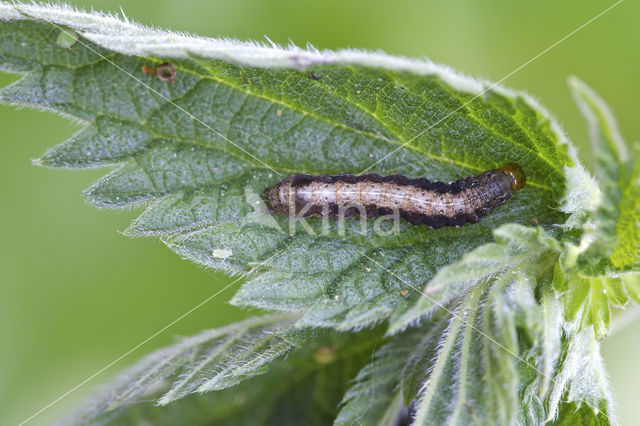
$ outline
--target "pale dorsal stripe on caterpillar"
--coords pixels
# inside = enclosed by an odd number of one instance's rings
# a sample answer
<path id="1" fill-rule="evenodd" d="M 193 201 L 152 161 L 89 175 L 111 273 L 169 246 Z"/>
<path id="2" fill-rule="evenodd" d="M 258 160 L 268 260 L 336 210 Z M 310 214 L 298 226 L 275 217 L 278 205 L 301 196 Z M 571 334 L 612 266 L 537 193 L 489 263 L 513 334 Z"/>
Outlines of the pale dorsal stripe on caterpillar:
<path id="1" fill-rule="evenodd" d="M 400 216 L 412 224 L 425 224 L 434 228 L 446 226 L 461 226 L 468 222 L 474 223 L 504 203 L 518 190 L 525 186 L 526 179 L 524 173 L 518 165 L 510 163 L 501 168 L 489 170 L 479 175 L 461 179 L 451 183 L 431 182 L 425 178 L 409 179 L 402 175 L 393 175 L 385 177 L 375 174 L 356 176 L 349 174 L 311 176 L 302 174 L 293 175 L 266 189 L 263 194 L 270 212 L 300 217 L 314 216 L 339 218 L 352 216 L 357 213 L 366 217 L 391 214 L 396 210 Z"/>

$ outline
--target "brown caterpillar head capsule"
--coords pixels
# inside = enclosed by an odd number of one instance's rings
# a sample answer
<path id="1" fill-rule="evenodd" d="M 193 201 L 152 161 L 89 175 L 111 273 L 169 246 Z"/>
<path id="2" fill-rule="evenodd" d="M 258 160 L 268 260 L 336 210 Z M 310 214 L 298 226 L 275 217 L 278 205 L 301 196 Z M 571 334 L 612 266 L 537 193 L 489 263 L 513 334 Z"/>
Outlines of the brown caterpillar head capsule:
<path id="1" fill-rule="evenodd" d="M 262 198 L 267 202 L 267 206 L 270 213 L 276 213 L 288 215 L 289 213 L 287 207 L 289 206 L 285 203 L 282 203 L 280 199 L 280 187 L 284 182 L 280 184 L 274 185 L 266 188 L 262 194 Z"/>
<path id="2" fill-rule="evenodd" d="M 504 166 L 501 169 L 503 173 L 511 178 L 512 184 L 512 191 L 517 191 L 521 189 L 525 186 L 526 182 L 526 177 L 521 167 L 514 163 L 509 163 Z"/>

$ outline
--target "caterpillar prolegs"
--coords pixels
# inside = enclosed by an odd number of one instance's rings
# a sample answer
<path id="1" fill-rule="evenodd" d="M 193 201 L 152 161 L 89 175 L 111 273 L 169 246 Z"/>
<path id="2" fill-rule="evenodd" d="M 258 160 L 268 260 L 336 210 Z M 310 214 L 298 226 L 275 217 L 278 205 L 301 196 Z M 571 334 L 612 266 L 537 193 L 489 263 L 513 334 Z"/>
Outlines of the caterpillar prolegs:
<path id="1" fill-rule="evenodd" d="M 349 174 L 311 176 L 303 174 L 293 175 L 265 189 L 263 196 L 271 213 L 288 215 L 294 217 L 323 217 L 342 218 L 358 214 L 366 218 L 397 213 L 411 224 L 425 224 L 433 228 L 448 226 L 461 226 L 467 223 L 475 223 L 511 198 L 512 194 L 524 187 L 526 180 L 524 173 L 517 164 L 509 163 L 501 168 L 489 170 L 481 174 L 446 183 L 436 181 L 432 182 L 424 178 L 409 179 L 402 175 L 381 176 L 376 174 L 356 176 Z"/>

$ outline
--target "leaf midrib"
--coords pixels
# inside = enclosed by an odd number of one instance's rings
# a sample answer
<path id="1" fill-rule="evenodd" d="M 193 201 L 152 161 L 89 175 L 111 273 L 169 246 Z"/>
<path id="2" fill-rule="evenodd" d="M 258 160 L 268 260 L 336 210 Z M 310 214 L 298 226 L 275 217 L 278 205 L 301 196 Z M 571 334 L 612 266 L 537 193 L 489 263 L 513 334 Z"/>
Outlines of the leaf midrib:
<path id="1" fill-rule="evenodd" d="M 420 408 L 416 418 L 419 422 L 425 420 L 421 418 L 424 413 L 425 407 L 431 404 L 434 393 L 440 386 L 440 382 L 443 378 L 444 369 L 449 360 L 448 354 L 451 353 L 459 336 L 460 329 L 467 325 L 468 318 L 462 318 L 459 313 L 469 309 L 475 310 L 472 308 L 477 304 L 481 294 L 483 293 L 488 285 L 488 282 L 478 284 L 467 293 L 466 299 L 460 306 L 460 308 L 453 311 L 454 319 L 451 324 L 451 328 L 446 329 L 445 333 L 447 337 L 441 349 L 437 355 L 437 360 L 432 372 L 427 381 L 426 391 L 420 402 Z"/>

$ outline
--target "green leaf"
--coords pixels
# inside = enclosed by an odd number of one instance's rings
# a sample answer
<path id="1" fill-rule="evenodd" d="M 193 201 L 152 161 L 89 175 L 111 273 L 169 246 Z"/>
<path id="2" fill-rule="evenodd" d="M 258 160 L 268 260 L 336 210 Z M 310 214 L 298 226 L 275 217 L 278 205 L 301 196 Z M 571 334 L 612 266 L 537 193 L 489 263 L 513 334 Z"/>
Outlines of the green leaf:
<path id="1" fill-rule="evenodd" d="M 459 261 L 440 269 L 424 288 L 416 304 L 410 309 L 397 318 L 393 318 L 390 327 L 390 334 L 404 328 L 450 303 L 455 297 L 468 291 L 474 287 L 493 281 L 510 280 L 514 274 L 523 274 L 534 283 L 549 275 L 561 249 L 557 241 L 540 228 L 534 229 L 516 225 L 504 225 L 494 231 L 495 243 L 486 244 L 468 253 Z"/>
<path id="2" fill-rule="evenodd" d="M 570 426 L 578 424 L 588 426 L 603 426 L 612 424 L 606 412 L 601 411 L 596 413 L 589 407 L 585 405 L 581 406 L 575 403 L 568 404 L 564 403 L 560 405 L 560 410 L 557 419 L 551 423 L 555 426 Z"/>
<path id="3" fill-rule="evenodd" d="M 615 271 L 593 276 L 581 271 L 578 265 L 580 255 L 584 253 L 584 244 L 577 246 L 566 242 L 565 248 L 555 268 L 552 285 L 562 305 L 565 321 L 564 328 L 575 334 L 586 327 L 593 326 L 597 339 L 602 339 L 609 333 L 612 306 L 619 307 L 624 307 L 630 299 L 636 302 L 640 301 L 637 271 L 632 271 L 620 273 Z"/>
<path id="4" fill-rule="evenodd" d="M 611 255 L 611 260 L 615 268 L 622 270 L 632 269 L 636 271 L 640 269 L 640 143 L 636 142 L 633 146 L 630 163 L 631 164 L 628 178 L 626 183 L 622 188 L 622 198 L 620 204 L 620 215 L 617 223 L 616 234 L 618 237 L 618 241 Z"/>
<path id="5" fill-rule="evenodd" d="M 530 365 L 522 365 L 520 370 L 522 379 L 521 398 L 522 402 L 521 413 L 522 423 L 531 424 L 578 424 L 582 421 L 589 422 L 596 418 L 595 424 L 616 424 L 613 407 L 599 344 L 592 326 L 586 327 L 579 331 L 559 334 L 558 327 L 561 322 L 560 308 L 551 291 L 546 289 L 543 298 L 543 314 L 546 323 L 548 317 L 557 326 L 551 327 L 544 325 L 544 330 L 538 330 L 537 337 L 532 338 L 528 358 Z M 534 321 L 537 315 L 530 315 Z M 535 372 L 532 366 L 541 370 Z"/>
<path id="6" fill-rule="evenodd" d="M 576 332 L 593 324 L 596 337 L 601 340 L 608 332 L 610 326 L 611 306 L 625 306 L 634 288 L 627 288 L 620 272 L 637 268 L 640 248 L 640 210 L 639 191 L 640 161 L 629 155 L 627 146 L 620 135 L 613 115 L 604 101 L 588 86 L 576 78 L 571 78 L 569 83 L 577 103 L 589 126 L 597 173 L 601 187 L 600 195 L 589 217 L 582 224 L 583 232 L 579 243 L 567 242 L 554 276 L 554 287 L 563 303 L 563 310 L 568 323 L 566 327 Z"/>
<path id="7" fill-rule="evenodd" d="M 551 289 L 545 288 L 543 291 L 541 307 L 542 319 L 541 321 L 533 315 L 526 317 L 532 321 L 526 323 L 525 329 L 539 331 L 531 337 L 535 351 L 536 366 L 537 364 L 541 370 L 541 376 L 537 375 L 539 379 L 540 383 L 537 389 L 537 395 L 543 399 L 548 396 L 552 385 L 554 373 L 559 358 L 561 354 L 561 348 L 562 344 L 561 339 L 562 330 L 558 325 L 562 323 L 561 318 L 561 307 Z"/>
<path id="8" fill-rule="evenodd" d="M 362 344 L 312 346 L 319 328 L 359 330 L 389 319 L 392 342 L 411 343 L 409 325 L 431 318 L 425 335 L 401 361 L 379 354 L 344 399 L 343 420 L 372 415 L 362 410 L 370 383 L 385 396 L 370 407 L 385 420 L 392 420 L 394 410 L 417 398 L 417 424 L 487 422 L 506 424 L 553 418 L 565 389 L 576 403 L 602 402 L 587 391 L 599 381 L 565 379 L 562 388 L 552 385 L 549 372 L 557 371 L 561 348 L 569 366 L 582 365 L 588 377 L 598 377 L 600 363 L 570 361 L 585 349 L 571 340 L 558 344 L 560 324 L 547 288 L 557 257 L 578 259 L 581 251 L 557 242 L 564 238 L 572 243 L 596 223 L 594 235 L 610 236 L 612 211 L 592 214 L 599 195 L 556 122 L 531 97 L 462 76 L 442 65 L 347 49 L 335 52 L 200 38 L 145 28 L 111 16 L 81 13 L 65 7 L 0 3 L 0 68 L 25 75 L 19 81 L 0 90 L 0 102 L 55 111 L 85 124 L 84 129 L 36 161 L 40 165 L 69 168 L 115 167 L 84 194 L 90 204 L 108 208 L 143 207 L 144 211 L 125 231 L 131 236 L 157 236 L 177 254 L 207 267 L 245 275 L 248 279 L 233 299 L 234 304 L 284 312 L 205 333 L 158 352 L 122 376 L 89 407 L 89 419 L 110 408 L 115 423 L 153 421 L 191 409 L 202 423 L 245 422 L 254 415 L 257 424 L 327 423 L 337 415 L 336 408 L 354 366 L 362 367 L 362 351 L 371 353 L 373 331 Z M 519 162 L 527 175 L 527 187 L 478 224 L 436 230 L 375 219 L 331 221 L 314 218 L 304 221 L 269 215 L 259 195 L 267 187 L 294 173 L 323 174 L 377 172 L 451 181 L 508 163 Z M 285 365 L 247 385 L 240 381 L 265 372 L 275 359 L 302 345 L 314 355 Z M 220 391 L 222 406 L 207 399 L 204 410 L 193 393 L 238 385 L 236 393 Z M 183 399 L 157 411 L 130 403 L 155 393 L 161 404 Z M 605 283 L 618 304 L 632 291 L 620 289 L 613 274 Z M 635 206 L 635 190 L 625 177 L 620 203 Z M 589 259 L 618 253 L 612 239 L 604 241 Z M 172 78 L 161 78 L 152 71 L 165 62 L 176 69 Z M 605 321 L 601 302 L 592 317 Z M 633 224 L 635 212 L 617 223 Z M 618 277 L 634 286 L 636 278 Z M 375 383 L 378 372 L 385 380 Z"/>
<path id="9" fill-rule="evenodd" d="M 61 423 L 67 424 L 114 425 L 134 425 L 149 424 L 158 425 L 195 424 L 235 425 L 329 425 L 336 417 L 341 396 L 346 390 L 349 382 L 364 365 L 370 361 L 377 334 L 369 332 L 354 336 L 326 335 L 290 354 L 286 360 L 277 360 L 267 374 L 241 383 L 233 388 L 205 394 L 192 394 L 168 405 L 159 407 L 151 402 L 161 396 L 167 384 L 161 390 L 150 388 L 141 402 L 124 406 L 102 413 L 89 403 L 83 405 Z"/>
<path id="10" fill-rule="evenodd" d="M 541 230 L 509 225 L 496 230 L 496 243 L 485 245 L 467 254 L 458 262 L 441 269 L 431 283 L 439 291 L 430 293 L 430 284 L 425 289 L 423 298 L 397 323 L 392 323 L 391 331 L 399 330 L 422 317 L 445 314 L 442 328 L 428 344 L 422 346 L 413 357 L 421 362 L 411 362 L 405 377 L 413 377 L 422 384 L 420 390 L 408 379 L 405 397 L 411 398 L 420 394 L 416 424 L 465 423 L 481 423 L 510 424 L 517 422 L 543 422 L 545 418 L 555 416 L 557 405 L 548 405 L 561 352 L 561 318 L 558 304 L 549 289 L 543 289 L 542 302 L 537 301 L 533 293 L 549 282 L 561 249 L 557 241 Z M 455 310 L 449 310 L 449 297 L 442 291 L 456 285 L 463 289 L 453 293 L 465 293 Z M 437 354 L 429 355 L 428 347 L 439 348 Z M 447 277 L 456 277 L 456 281 L 447 281 Z"/>
<path id="11" fill-rule="evenodd" d="M 562 315 L 561 308 L 552 290 L 545 287 L 542 291 L 540 302 L 532 304 L 524 311 L 525 315 L 518 323 L 521 328 L 520 332 L 524 342 L 529 342 L 521 357 L 527 361 L 520 364 L 519 375 L 521 385 L 519 392 L 521 403 L 519 414 L 523 424 L 544 424 L 546 419 L 555 417 L 558 410 L 558 405 L 549 404 L 549 399 L 556 383 L 555 377 L 558 370 L 561 366 L 560 361 L 566 342 L 562 340 Z"/>
<path id="12" fill-rule="evenodd" d="M 560 310 L 548 290 L 541 306 L 534 296 L 538 284 L 549 282 L 560 248 L 559 244 L 542 230 L 510 225 L 496 230 L 497 243 L 485 245 L 464 256 L 461 261 L 440 270 L 432 282 L 445 288 L 452 286 L 453 282 L 442 284 L 448 271 L 456 269 L 467 279 L 465 289 L 451 292 L 459 296 L 449 298 L 433 293 L 437 299 L 429 300 L 429 284 L 414 309 L 420 314 L 409 312 L 407 317 L 411 323 L 426 315 L 435 318 L 418 328 L 411 328 L 397 335 L 381 349 L 375 362 L 360 372 L 357 382 L 345 397 L 346 404 L 338 419 L 346 424 L 360 418 L 366 424 L 388 418 L 388 413 L 397 411 L 398 406 L 407 406 L 412 399 L 418 400 L 416 424 L 487 424 L 510 424 L 532 418 L 527 406 L 520 405 L 520 392 L 530 381 L 529 376 L 534 375 L 538 382 L 529 388 L 535 393 L 535 402 L 547 400 L 560 352 Z M 408 324 L 405 320 L 391 326 L 392 332 L 402 329 Z M 542 413 L 536 417 L 544 420 L 546 411 L 541 407 Z M 452 300 L 458 303 L 456 309 L 449 309 Z M 520 258 L 532 256 L 530 264 Z"/>
<path id="13" fill-rule="evenodd" d="M 586 327 L 582 331 L 569 336 L 565 345 L 564 354 L 554 378 L 553 385 L 549 399 L 548 421 L 554 420 L 556 409 L 560 408 L 562 403 L 574 403 L 578 408 L 585 407 L 592 411 L 600 424 L 615 423 L 611 397 L 606 374 L 601 356 L 599 343 L 592 327 Z M 567 415 L 566 410 L 561 410 L 561 420 Z"/>
<path id="14" fill-rule="evenodd" d="M 428 375 L 428 366 L 437 351 L 437 343 L 448 322 L 444 320 L 409 329 L 405 332 L 395 336 L 388 342 L 376 350 L 371 362 L 361 369 L 350 389 L 345 393 L 342 403 L 342 408 L 334 424 L 339 425 L 364 424 L 369 425 L 383 425 L 394 424 L 400 413 L 416 399 L 423 384 Z"/>
<path id="15" fill-rule="evenodd" d="M 636 303 L 640 303 L 640 272 L 628 272 L 620 275 L 620 278 L 630 298 L 632 298 Z"/>
<path id="16" fill-rule="evenodd" d="M 579 273 L 574 275 L 571 271 L 564 273 L 559 265 L 553 278 L 555 288 L 561 296 L 565 316 L 570 329 L 578 331 L 593 324 L 596 336 L 600 339 L 604 338 L 609 331 L 611 314 L 610 305 L 622 307 L 629 301 L 629 295 L 621 275 L 607 276 L 589 276 Z"/>
<path id="17" fill-rule="evenodd" d="M 612 112 L 606 103 L 588 85 L 572 75 L 568 81 L 573 95 L 577 104 L 588 123 L 592 149 L 596 165 L 596 175 L 606 189 L 618 189 L 618 183 L 625 174 L 625 170 L 618 168 L 629 160 L 628 148 L 620 133 Z M 605 192 L 606 197 L 616 196 Z"/>
<path id="18" fill-rule="evenodd" d="M 354 383 L 344 395 L 341 409 L 334 423 L 336 425 L 364 424 L 369 425 L 386 425 L 393 424 L 404 405 L 402 390 L 399 385 L 401 373 L 407 359 L 414 350 L 413 344 L 419 343 L 419 337 L 417 333 L 413 333 L 409 336 L 398 336 L 393 340 L 375 351 L 375 358 L 359 371 Z"/>
<path id="19" fill-rule="evenodd" d="M 640 229 L 640 205 L 638 199 L 639 192 L 640 164 L 635 155 L 630 156 L 628 147 L 620 134 L 614 116 L 605 102 L 588 86 L 573 76 L 568 80 L 574 97 L 589 126 L 592 149 L 595 161 L 595 170 L 601 185 L 602 195 L 598 207 L 595 212 L 592 224 L 588 224 L 584 238 L 589 244 L 579 256 L 577 265 L 591 275 L 601 274 L 612 266 L 623 270 L 637 264 L 640 258 L 638 254 Z"/>
<path id="20" fill-rule="evenodd" d="M 529 327 L 530 324 L 540 324 L 544 313 L 533 296 L 529 281 L 515 278 L 494 284 L 484 283 L 473 287 L 454 311 L 444 311 L 435 318 L 396 335 L 376 352 L 376 358 L 360 371 L 352 388 L 346 394 L 336 424 L 393 424 L 393 420 L 402 409 L 417 403 L 418 413 L 414 424 L 503 424 L 526 423 L 530 418 L 520 407 L 518 391 L 528 380 L 528 374 L 535 371 L 540 377 L 546 373 L 538 370 L 551 363 L 548 373 L 551 381 L 559 354 L 559 336 L 545 336 L 542 327 Z M 559 317 L 556 313 L 554 330 L 558 330 Z M 558 342 L 542 344 L 543 339 L 551 341 L 556 337 Z M 540 397 L 544 399 L 548 394 L 543 389 Z M 524 337 L 523 331 L 527 329 L 531 335 Z"/>
<path id="21" fill-rule="evenodd" d="M 458 259 L 462 254 L 491 240 L 491 231 L 502 223 L 538 224 L 548 229 L 562 223 L 571 209 L 564 209 L 566 172 L 580 170 L 568 153 L 568 143 L 557 124 L 528 96 L 476 81 L 436 64 L 356 51 L 323 52 L 190 37 L 135 26 L 110 17 L 36 5 L 4 5 L 0 11 L 0 52 L 5 70 L 26 73 L 22 79 L 0 91 L 0 101 L 54 110 L 85 122 L 87 127 L 69 140 L 46 153 L 37 163 L 53 167 L 79 168 L 120 165 L 84 193 L 88 202 L 101 207 L 145 206 L 146 210 L 127 228 L 127 235 L 157 235 L 178 254 L 208 267 L 251 276 L 233 300 L 238 305 L 304 313 L 298 325 L 359 329 L 402 314 L 420 295 L 392 277 L 395 273 L 423 287 L 439 268 Z M 459 228 L 434 230 L 402 223 L 351 220 L 326 222 L 313 218 L 303 223 L 268 215 L 259 196 L 266 187 L 293 173 L 375 172 L 453 181 L 513 161 L 524 166 L 528 186 L 480 223 Z M 175 84 L 143 71 L 153 68 L 168 61 L 176 67 Z M 70 30 L 78 41 L 62 48 L 55 40 Z M 370 263 L 373 256 L 381 266 Z"/>
<path id="22" fill-rule="evenodd" d="M 297 318 L 295 314 L 257 317 L 216 330 L 208 330 L 151 354 L 124 372 L 102 391 L 99 397 L 91 402 L 92 415 L 111 410 L 133 403 L 151 392 L 155 392 L 160 388 L 166 388 L 163 394 L 159 395 L 158 404 L 163 405 L 192 393 L 223 389 L 233 386 L 246 379 L 266 372 L 272 362 L 288 353 L 295 348 L 303 346 L 318 336 L 318 332 L 290 328 Z"/>
<path id="23" fill-rule="evenodd" d="M 523 361 L 519 352 L 514 306 L 509 307 L 506 300 L 511 292 L 519 293 L 515 289 L 521 286 L 526 290 L 528 283 L 519 282 L 523 277 L 514 277 L 492 285 L 486 281 L 471 288 L 451 316 L 445 320 L 448 325 L 440 341 L 432 343 L 439 349 L 435 358 L 421 368 L 429 373 L 417 404 L 416 424 L 515 424 L 519 414 L 519 399 L 518 395 L 519 381 L 518 364 Z M 532 301 L 530 292 L 528 298 Z"/>

